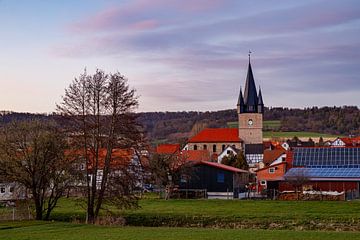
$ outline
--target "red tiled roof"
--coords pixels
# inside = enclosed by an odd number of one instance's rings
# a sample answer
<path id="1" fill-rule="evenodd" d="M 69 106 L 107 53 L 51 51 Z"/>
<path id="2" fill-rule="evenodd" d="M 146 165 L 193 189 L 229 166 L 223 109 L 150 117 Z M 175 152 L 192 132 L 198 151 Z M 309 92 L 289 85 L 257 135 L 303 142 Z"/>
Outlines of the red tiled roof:
<path id="1" fill-rule="evenodd" d="M 173 154 L 179 151 L 180 151 L 180 144 L 161 144 L 156 147 L 156 153 L 161 154 Z"/>
<path id="2" fill-rule="evenodd" d="M 202 142 L 240 142 L 241 140 L 239 137 L 239 133 L 237 128 L 206 128 L 193 137 L 189 139 L 190 144 L 191 143 Z"/>
<path id="3" fill-rule="evenodd" d="M 134 152 L 132 149 L 120 149 L 116 148 L 118 149 L 113 149 L 112 153 L 112 157 L 110 163 L 111 167 L 115 167 L 128 166 L 133 158 Z M 98 169 L 102 169 L 104 167 L 107 150 L 105 149 L 99 149 L 98 164 Z M 92 162 L 95 161 L 95 156 L 93 153 L 89 152 L 90 163 L 89 167 L 91 170 L 92 166 Z"/>
<path id="4" fill-rule="evenodd" d="M 244 170 L 222 164 L 214 162 L 205 161 L 201 161 L 197 164 L 201 164 L 210 166 L 214 167 L 228 171 L 240 173 L 249 173 L 249 171 Z"/>
<path id="5" fill-rule="evenodd" d="M 185 157 L 185 159 L 188 161 L 209 161 L 210 159 L 210 155 L 209 151 L 205 150 L 185 150 L 180 153 Z"/>
<path id="6" fill-rule="evenodd" d="M 266 169 L 272 168 L 277 166 L 285 164 L 286 166 L 287 162 L 282 162 L 272 165 L 266 166 L 262 168 L 256 170 L 253 172 L 258 172 L 262 171 Z"/>
<path id="7" fill-rule="evenodd" d="M 264 164 L 269 164 L 276 160 L 278 158 L 287 151 L 279 149 L 272 150 L 266 149 L 264 152 L 263 160 Z"/>
<path id="8" fill-rule="evenodd" d="M 347 137 L 343 137 L 341 138 L 340 138 L 347 146 L 356 145 L 360 144 L 360 137 L 352 137 L 354 138 Z"/>

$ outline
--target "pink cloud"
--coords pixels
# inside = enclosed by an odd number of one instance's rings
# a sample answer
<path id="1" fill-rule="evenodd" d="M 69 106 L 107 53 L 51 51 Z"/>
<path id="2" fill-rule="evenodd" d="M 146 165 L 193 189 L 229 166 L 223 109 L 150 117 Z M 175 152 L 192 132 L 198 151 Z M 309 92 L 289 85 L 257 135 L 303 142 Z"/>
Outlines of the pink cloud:
<path id="1" fill-rule="evenodd" d="M 157 21 L 153 19 L 149 19 L 151 20 L 146 20 L 137 22 L 129 25 L 129 29 L 130 28 L 134 30 L 146 30 L 153 29 L 159 26 L 158 21 Z"/>
<path id="2" fill-rule="evenodd" d="M 108 7 L 108 8 L 101 11 L 94 15 L 75 23 L 71 24 L 68 28 L 71 32 L 79 33 L 77 32 L 98 31 L 123 29 L 137 30 L 152 29 L 159 25 L 161 17 L 161 13 L 173 13 L 172 16 L 175 17 L 184 13 L 194 13 L 205 12 L 216 9 L 223 4 L 226 0 L 147 0 L 134 0 L 127 4 Z"/>

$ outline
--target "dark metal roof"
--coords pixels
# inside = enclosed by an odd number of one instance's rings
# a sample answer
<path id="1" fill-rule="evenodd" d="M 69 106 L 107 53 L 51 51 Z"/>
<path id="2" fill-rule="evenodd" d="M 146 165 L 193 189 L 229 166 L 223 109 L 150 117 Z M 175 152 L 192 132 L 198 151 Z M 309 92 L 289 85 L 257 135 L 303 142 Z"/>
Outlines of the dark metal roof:
<path id="1" fill-rule="evenodd" d="M 245 147 L 245 154 L 263 154 L 264 152 L 264 145 L 262 144 L 246 144 Z"/>
<path id="2" fill-rule="evenodd" d="M 249 58 L 248 70 L 246 79 L 244 95 L 242 92 L 241 87 L 238 99 L 237 106 L 240 106 L 240 113 L 263 113 L 264 109 L 264 104 L 263 102 L 261 90 L 259 88 L 259 94 L 257 94 L 257 91 L 253 74 L 251 64 Z"/>
<path id="3" fill-rule="evenodd" d="M 248 69 L 246 81 L 244 95 L 244 101 L 247 106 L 256 106 L 258 105 L 257 92 L 255 83 L 252 70 L 251 64 L 249 61 L 248 68 Z"/>
<path id="4" fill-rule="evenodd" d="M 263 101 L 262 96 L 261 88 L 259 87 L 258 101 L 258 105 L 264 105 Z"/>
<path id="5" fill-rule="evenodd" d="M 244 101 L 241 87 L 240 86 L 240 91 L 237 104 L 239 106 L 243 106 L 244 105 Z"/>

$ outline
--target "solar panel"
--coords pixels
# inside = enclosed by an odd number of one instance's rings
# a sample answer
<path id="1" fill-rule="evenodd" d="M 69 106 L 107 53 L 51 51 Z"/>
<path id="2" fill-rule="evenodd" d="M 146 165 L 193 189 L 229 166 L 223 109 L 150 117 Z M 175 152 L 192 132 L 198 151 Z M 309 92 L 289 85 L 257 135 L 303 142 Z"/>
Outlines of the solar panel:
<path id="1" fill-rule="evenodd" d="M 310 178 L 341 178 L 360 178 L 360 168 L 292 168 L 285 174 L 285 178 L 288 177 L 304 176 Z"/>
<path id="2" fill-rule="evenodd" d="M 316 168 L 317 167 L 327 167 L 334 168 L 332 167 L 351 168 L 359 168 L 360 164 L 360 152 L 359 148 L 344 148 L 338 147 L 340 148 L 295 148 L 293 158 L 293 165 L 295 166 L 312 167 Z"/>

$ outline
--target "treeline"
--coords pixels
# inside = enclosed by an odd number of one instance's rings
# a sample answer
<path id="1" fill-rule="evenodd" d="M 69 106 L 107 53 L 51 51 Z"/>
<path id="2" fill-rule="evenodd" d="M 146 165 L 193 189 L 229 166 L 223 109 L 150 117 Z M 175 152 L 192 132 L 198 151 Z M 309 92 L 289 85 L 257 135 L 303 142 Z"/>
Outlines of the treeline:
<path id="1" fill-rule="evenodd" d="M 360 135 L 360 111 L 358 107 L 354 106 L 344 106 L 342 107 L 315 107 L 302 109 L 274 108 L 268 109 L 265 113 L 265 120 L 281 120 L 281 124 L 280 131 L 306 131 L 340 135 Z"/>
<path id="2" fill-rule="evenodd" d="M 281 120 L 279 131 L 305 131 L 339 135 L 360 135 L 360 111 L 358 107 L 354 106 L 345 106 L 341 107 L 315 107 L 302 109 L 278 108 L 265 108 L 264 120 Z M 173 141 L 186 138 L 197 132 L 199 128 L 208 127 L 227 127 L 227 123 L 237 121 L 237 114 L 235 109 L 227 110 L 209 112 L 161 112 L 139 113 L 139 120 L 143 125 L 150 139 L 154 140 L 165 139 Z"/>
<path id="3" fill-rule="evenodd" d="M 345 106 L 341 107 L 316 107 L 301 109 L 279 108 L 265 108 L 264 120 L 281 120 L 280 131 L 307 131 L 340 135 L 360 135 L 360 111 L 358 107 L 354 106 Z M 137 113 L 138 117 L 138 122 L 143 125 L 144 129 L 149 140 L 153 141 L 157 141 L 161 140 L 173 142 L 186 139 L 200 130 L 205 127 L 217 128 L 222 127 L 227 127 L 227 123 L 237 121 L 237 114 L 235 109 L 208 112 L 197 112 L 193 111 L 187 112 L 151 112 Z M 0 123 L 6 123 L 15 120 L 20 120 L 32 118 L 41 119 L 55 118 L 55 115 L 49 115 L 25 113 L 6 112 L 1 112 L 0 117 Z"/>

